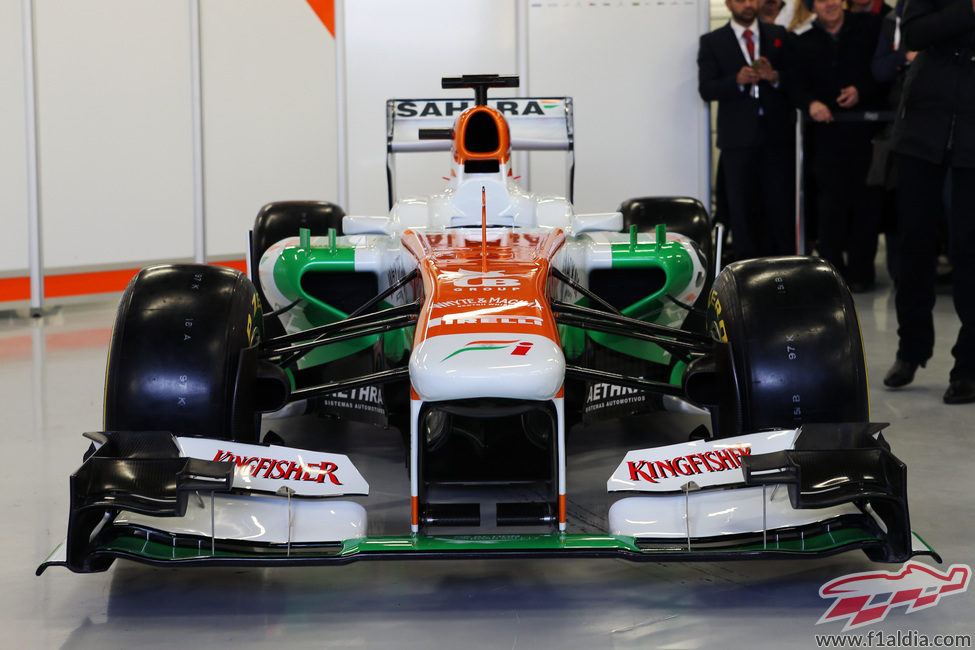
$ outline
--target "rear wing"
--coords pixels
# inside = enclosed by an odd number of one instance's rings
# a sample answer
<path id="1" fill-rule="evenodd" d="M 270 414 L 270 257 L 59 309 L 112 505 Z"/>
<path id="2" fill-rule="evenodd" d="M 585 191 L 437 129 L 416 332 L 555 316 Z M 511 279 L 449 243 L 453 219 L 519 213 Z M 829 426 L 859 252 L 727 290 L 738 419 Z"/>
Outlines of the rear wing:
<path id="1" fill-rule="evenodd" d="M 567 197 L 571 202 L 573 194 L 574 164 L 573 106 L 571 97 L 521 97 L 517 98 L 490 98 L 486 103 L 501 113 L 509 125 L 512 151 L 566 151 L 566 175 Z M 449 139 L 421 139 L 419 130 L 434 129 L 450 131 L 460 113 L 475 104 L 472 98 L 450 99 L 387 99 L 387 178 L 389 206 L 395 204 L 395 153 L 449 151 L 453 142 Z"/>

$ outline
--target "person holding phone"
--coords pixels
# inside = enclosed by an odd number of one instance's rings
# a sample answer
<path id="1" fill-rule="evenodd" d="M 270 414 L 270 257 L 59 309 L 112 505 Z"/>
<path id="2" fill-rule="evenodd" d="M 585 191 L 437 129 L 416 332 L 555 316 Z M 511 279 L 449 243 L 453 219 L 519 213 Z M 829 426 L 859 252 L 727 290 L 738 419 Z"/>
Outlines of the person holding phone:
<path id="1" fill-rule="evenodd" d="M 790 61 L 787 32 L 780 26 L 758 20 L 758 0 L 725 0 L 732 17 L 729 23 L 710 33 L 701 35 L 698 54 L 699 92 L 702 100 L 718 102 L 717 145 L 721 152 L 719 173 L 727 199 L 728 219 L 735 259 L 795 253 L 794 204 L 794 113 L 785 90 L 788 86 Z"/>

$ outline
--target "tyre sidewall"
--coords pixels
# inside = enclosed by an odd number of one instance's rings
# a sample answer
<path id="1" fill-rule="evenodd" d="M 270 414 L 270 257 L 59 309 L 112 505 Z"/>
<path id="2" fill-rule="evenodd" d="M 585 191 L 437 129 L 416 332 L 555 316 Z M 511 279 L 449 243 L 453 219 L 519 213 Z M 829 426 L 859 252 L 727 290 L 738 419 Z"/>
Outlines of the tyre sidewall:
<path id="1" fill-rule="evenodd" d="M 259 300 L 251 282 L 241 273 L 231 269 L 204 265 L 156 266 L 142 270 L 129 284 L 120 303 L 110 349 L 106 375 L 105 430 L 165 430 L 176 434 L 230 439 L 255 438 L 253 406 L 237 398 L 242 353 L 257 344 L 260 313 Z"/>
<path id="2" fill-rule="evenodd" d="M 828 263 L 812 258 L 789 257 L 750 260 L 729 265 L 716 280 L 708 306 L 708 323 L 714 337 L 727 343 L 716 354 L 721 396 L 718 409 L 718 429 L 721 437 L 774 428 L 794 428 L 806 422 L 864 422 L 869 420 L 866 372 L 861 338 L 853 300 L 838 273 Z"/>

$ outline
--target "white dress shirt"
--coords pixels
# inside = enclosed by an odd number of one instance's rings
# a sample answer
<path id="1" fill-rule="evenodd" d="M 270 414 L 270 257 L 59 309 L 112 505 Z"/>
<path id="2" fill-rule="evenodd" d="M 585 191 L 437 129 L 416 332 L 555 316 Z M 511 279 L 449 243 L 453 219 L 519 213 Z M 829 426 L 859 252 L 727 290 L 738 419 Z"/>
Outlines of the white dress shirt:
<path id="1" fill-rule="evenodd" d="M 761 56 L 759 37 L 758 19 L 755 19 L 750 26 L 743 26 L 733 20 L 729 22 L 735 34 L 739 46 L 748 65 L 750 65 Z M 754 51 L 754 58 L 749 55 L 747 46 L 747 42 L 744 35 L 746 28 L 752 31 L 751 35 Z M 750 84 L 749 92 L 753 97 L 758 98 L 759 94 L 758 84 Z M 744 86 L 739 85 L 739 89 L 743 92 L 746 90 Z"/>
<path id="2" fill-rule="evenodd" d="M 729 21 L 734 32 L 743 55 L 746 61 L 750 66 L 753 62 L 753 58 L 749 56 L 744 31 L 750 29 L 752 33 L 752 40 L 754 48 L 754 59 L 757 60 L 761 55 L 760 49 L 758 20 L 756 18 L 750 26 L 745 27 L 733 20 Z"/>

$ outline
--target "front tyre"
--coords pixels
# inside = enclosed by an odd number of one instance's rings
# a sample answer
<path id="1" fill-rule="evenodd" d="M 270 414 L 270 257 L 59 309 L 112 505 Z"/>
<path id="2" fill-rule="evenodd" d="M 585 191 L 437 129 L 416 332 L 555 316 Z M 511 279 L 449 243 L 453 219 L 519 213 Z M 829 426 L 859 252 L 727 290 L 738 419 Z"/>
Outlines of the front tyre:
<path id="1" fill-rule="evenodd" d="M 261 320 L 260 300 L 252 283 L 240 272 L 222 267 L 190 264 L 157 266 L 143 269 L 130 282 L 121 299 L 112 336 L 107 368 L 104 422 L 105 430 L 134 431 L 165 430 L 174 434 L 256 442 L 259 435 L 259 415 L 255 414 L 252 376 Z"/>
<path id="2" fill-rule="evenodd" d="M 719 348 L 716 358 L 719 393 L 716 436 L 723 437 L 773 428 L 794 428 L 806 422 L 868 422 L 869 418 L 866 371 L 860 331 L 852 297 L 835 268 L 818 258 L 780 257 L 740 261 L 727 266 L 715 281 L 708 305 L 708 326 L 714 337 L 728 344 Z"/>

